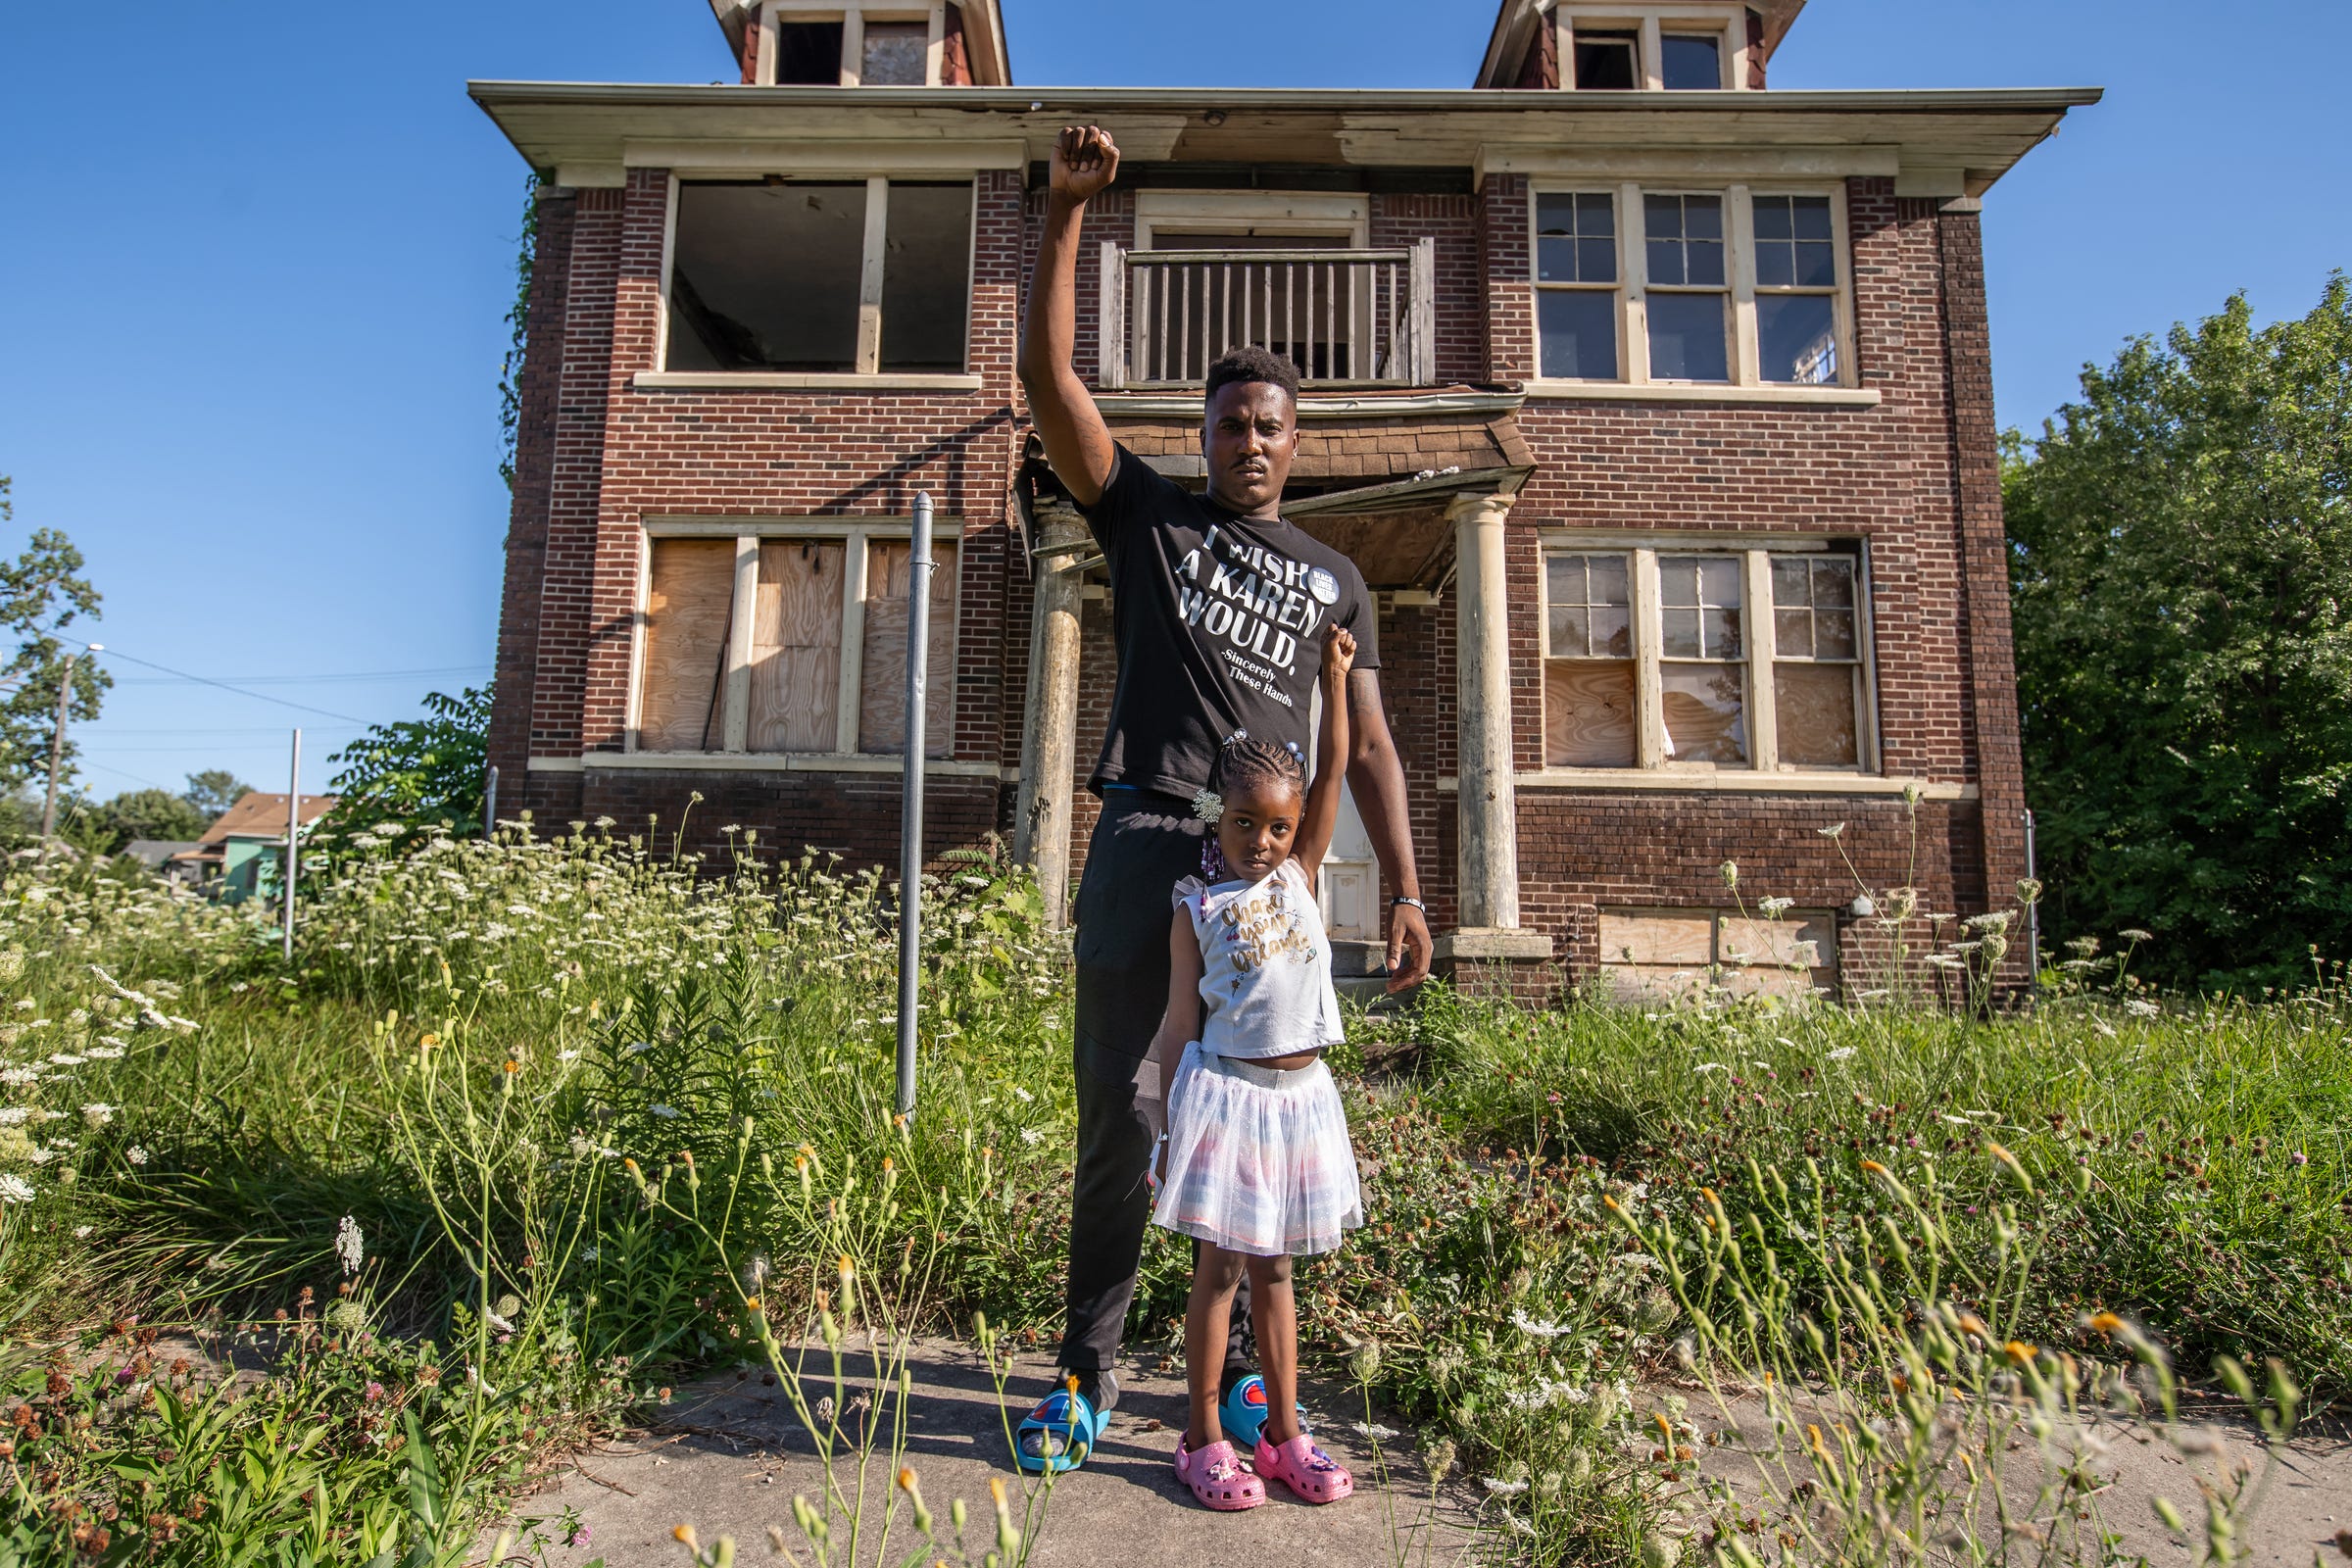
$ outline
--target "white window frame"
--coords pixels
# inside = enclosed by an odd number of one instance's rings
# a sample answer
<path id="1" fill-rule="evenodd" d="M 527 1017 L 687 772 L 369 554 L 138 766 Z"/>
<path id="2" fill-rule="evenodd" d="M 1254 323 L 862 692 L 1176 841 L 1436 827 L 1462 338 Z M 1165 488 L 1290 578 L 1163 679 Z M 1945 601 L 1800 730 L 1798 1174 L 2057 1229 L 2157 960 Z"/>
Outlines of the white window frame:
<path id="1" fill-rule="evenodd" d="M 861 86 L 865 22 L 927 24 L 926 86 L 942 85 L 946 2 L 864 5 L 849 0 L 763 0 L 759 14 L 759 51 L 755 74 L 759 85 L 775 85 L 780 25 L 785 22 L 802 23 L 839 22 L 844 25 L 839 86 Z"/>
<path id="2" fill-rule="evenodd" d="M 1619 383 L 1629 377 L 1631 345 L 1628 339 L 1628 272 L 1633 261 L 1629 256 L 1623 188 L 1594 182 L 1570 185 L 1544 185 L 1529 197 L 1531 282 L 1538 296 L 1535 314 L 1535 363 L 1540 379 L 1573 380 L 1580 384 L 1617 384 L 1597 378 L 1543 376 L 1542 318 L 1541 295 L 1546 291 L 1612 295 Z M 1545 281 L 1541 278 L 1541 195 L 1560 196 L 1601 195 L 1611 202 L 1617 257 L 1617 278 L 1613 285 Z"/>
<path id="3" fill-rule="evenodd" d="M 870 544 L 911 541 L 913 530 L 909 519 L 844 515 L 724 520 L 678 519 L 647 520 L 639 529 L 624 753 L 652 758 L 691 759 L 722 756 L 750 760 L 800 756 L 861 768 L 904 754 L 861 752 L 858 735 L 862 702 L 864 620 Z M 841 543 L 845 546 L 836 746 L 825 753 L 751 753 L 749 749 L 750 664 L 760 543 L 780 538 Z M 641 747 L 646 654 L 649 640 L 652 557 L 657 540 L 733 540 L 735 568 L 727 660 L 722 689 L 722 742 L 719 752 L 647 752 Z M 960 517 L 934 515 L 932 543 L 957 546 L 957 590 L 950 620 L 945 672 L 951 697 L 949 725 L 953 735 L 955 677 L 960 647 L 960 603 L 965 564 Z M 935 769 L 941 759 L 929 759 L 925 769 Z"/>
<path id="4" fill-rule="evenodd" d="M 1600 4 L 1589 5 L 1557 4 L 1545 24 L 1554 27 L 1562 90 L 1575 91 L 1575 31 L 1637 32 L 1637 90 L 1662 91 L 1663 38 L 1666 33 L 1720 36 L 1721 90 L 1745 90 L 1750 73 L 1745 5 Z"/>
<path id="5" fill-rule="evenodd" d="M 1616 555 L 1628 558 L 1636 688 L 1636 769 L 1644 773 L 1703 780 L 1714 775 L 1817 775 L 1827 778 L 1872 777 L 1882 772 L 1870 553 L 1867 539 L 1849 553 L 1850 540 L 1705 533 L 1614 533 L 1597 530 L 1546 529 L 1540 534 L 1542 555 Z M 1860 675 L 1856 714 L 1857 764 L 1797 767 L 1780 760 L 1773 676 L 1778 662 L 1770 565 L 1775 555 L 1848 554 L 1856 561 L 1856 634 Z M 1659 556 L 1734 557 L 1742 561 L 1742 657 L 1746 669 L 1743 697 L 1749 761 L 1745 765 L 1678 761 L 1666 756 L 1662 682 L 1663 657 Z M 1538 572 L 1540 664 L 1551 662 L 1547 569 Z M 1544 770 L 1564 779 L 1623 771 L 1552 763 L 1546 755 Z"/>
<path id="6" fill-rule="evenodd" d="M 1606 387 L 1657 387 L 1703 401 L 1708 396 L 1761 395 L 1793 400 L 1859 389 L 1855 343 L 1854 276 L 1846 193 L 1843 181 L 1755 181 L 1721 183 L 1663 180 L 1623 182 L 1614 187 L 1620 254 L 1618 293 L 1620 378 L 1613 382 L 1543 377 L 1540 327 L 1531 310 L 1529 354 L 1540 374 L 1530 381 L 1530 392 Z M 1723 198 L 1729 313 L 1727 349 L 1731 379 L 1726 382 L 1664 381 L 1651 376 L 1649 352 L 1646 210 L 1647 195 L 1711 195 Z M 1838 378 L 1820 385 L 1763 381 L 1757 330 L 1756 249 L 1753 201 L 1756 196 L 1808 196 L 1829 198 L 1838 280 L 1832 292 L 1835 299 Z M 1590 179 L 1539 177 L 1531 183 L 1526 234 L 1530 285 L 1538 289 L 1539 195 L 1596 194 L 1611 187 Z"/>
<path id="7" fill-rule="evenodd" d="M 977 389 L 971 367 L 972 311 L 968 307 L 976 279 L 980 189 L 977 173 L 965 173 L 972 193 L 966 238 L 967 311 L 959 372 L 884 372 L 879 366 L 890 183 L 954 184 L 958 171 L 942 170 L 936 173 L 865 174 L 866 199 L 856 354 L 852 370 L 823 372 L 759 371 L 673 371 L 668 368 L 671 284 L 680 188 L 686 183 L 741 181 L 761 177 L 760 171 L 732 171 L 705 175 L 672 172 L 666 185 L 654 371 L 640 374 L 639 385 L 737 385 L 817 386 L 886 381 L 892 385 L 958 390 Z M 801 174 L 800 181 L 834 184 L 854 182 L 856 175 Z M 769 171 L 789 179 L 788 171 Z"/>

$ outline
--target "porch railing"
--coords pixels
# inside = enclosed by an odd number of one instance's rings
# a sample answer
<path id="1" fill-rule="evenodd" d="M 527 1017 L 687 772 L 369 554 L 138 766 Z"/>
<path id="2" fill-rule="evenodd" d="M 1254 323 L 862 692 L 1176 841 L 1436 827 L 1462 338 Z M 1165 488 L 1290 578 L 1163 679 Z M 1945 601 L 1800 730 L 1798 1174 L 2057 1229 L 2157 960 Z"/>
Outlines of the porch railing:
<path id="1" fill-rule="evenodd" d="M 1391 249 L 1131 251 L 1106 241 L 1101 249 L 1100 382 L 1106 390 L 1199 385 L 1215 360 L 1232 348 L 1252 344 L 1283 353 L 1298 367 L 1302 381 L 1327 385 L 1429 385 L 1435 383 L 1434 241 L 1425 238 L 1408 247 Z"/>

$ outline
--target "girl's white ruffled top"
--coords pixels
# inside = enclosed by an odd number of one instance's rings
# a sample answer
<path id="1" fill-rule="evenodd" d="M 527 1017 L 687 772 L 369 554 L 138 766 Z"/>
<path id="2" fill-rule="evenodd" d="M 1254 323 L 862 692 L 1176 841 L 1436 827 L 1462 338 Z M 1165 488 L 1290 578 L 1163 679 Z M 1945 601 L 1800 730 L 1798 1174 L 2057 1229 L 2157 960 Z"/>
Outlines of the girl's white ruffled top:
<path id="1" fill-rule="evenodd" d="M 1209 887 L 1198 878 L 1185 878 L 1174 889 L 1174 902 L 1190 914 L 1202 954 L 1200 1047 L 1204 1054 L 1244 1060 L 1291 1054 L 1340 1044 L 1346 1038 L 1331 976 L 1331 949 L 1315 893 L 1295 860 L 1288 859 L 1255 883 L 1235 878 Z"/>

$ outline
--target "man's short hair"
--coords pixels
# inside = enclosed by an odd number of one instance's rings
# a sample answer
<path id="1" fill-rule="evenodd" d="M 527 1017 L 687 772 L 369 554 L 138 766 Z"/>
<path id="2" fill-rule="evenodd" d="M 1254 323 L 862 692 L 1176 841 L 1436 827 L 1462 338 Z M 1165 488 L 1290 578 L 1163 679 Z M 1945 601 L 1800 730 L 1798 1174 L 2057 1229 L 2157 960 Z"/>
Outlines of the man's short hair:
<path id="1" fill-rule="evenodd" d="M 1205 384 L 1204 403 L 1211 403 L 1222 386 L 1233 383 L 1266 383 L 1282 388 L 1296 407 L 1298 396 L 1299 379 L 1298 369 L 1288 358 L 1256 345 L 1247 345 L 1229 351 L 1209 368 Z"/>

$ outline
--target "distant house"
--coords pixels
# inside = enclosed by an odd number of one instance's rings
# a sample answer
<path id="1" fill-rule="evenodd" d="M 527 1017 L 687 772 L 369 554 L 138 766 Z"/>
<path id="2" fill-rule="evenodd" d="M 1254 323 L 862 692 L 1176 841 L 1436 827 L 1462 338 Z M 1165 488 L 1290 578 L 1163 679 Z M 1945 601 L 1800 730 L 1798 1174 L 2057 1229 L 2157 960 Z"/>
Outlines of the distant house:
<path id="1" fill-rule="evenodd" d="M 237 904 L 275 882 L 285 850 L 289 798 L 283 793 L 249 792 L 211 825 L 199 843 L 165 861 L 166 874 L 210 888 L 222 902 Z M 299 803 L 300 824 L 307 830 L 336 806 L 338 796 L 303 795 Z"/>
<path id="2" fill-rule="evenodd" d="M 201 848 L 200 841 L 132 840 L 122 853 L 137 860 L 151 870 L 161 871 L 176 880 L 187 879 L 173 866 L 179 858 Z"/>

